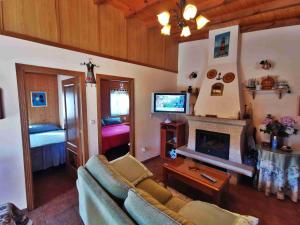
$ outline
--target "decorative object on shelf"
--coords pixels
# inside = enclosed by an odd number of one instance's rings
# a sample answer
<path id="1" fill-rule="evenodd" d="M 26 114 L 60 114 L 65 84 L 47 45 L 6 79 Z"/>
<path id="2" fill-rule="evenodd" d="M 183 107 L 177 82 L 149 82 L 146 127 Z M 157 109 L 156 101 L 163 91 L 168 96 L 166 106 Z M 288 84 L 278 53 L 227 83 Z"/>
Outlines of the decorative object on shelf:
<path id="1" fill-rule="evenodd" d="M 275 78 L 274 78 L 270 76 L 266 76 L 268 77 L 263 77 L 260 83 L 260 79 L 253 79 L 253 78 L 248 80 L 246 87 L 248 90 L 252 95 L 253 99 L 255 99 L 256 95 L 256 93 L 263 92 L 273 92 L 277 94 L 278 94 L 279 99 L 281 99 L 283 94 L 286 93 L 290 94 L 291 93 L 291 89 L 287 82 L 288 81 L 278 81 L 276 82 Z"/>
<path id="2" fill-rule="evenodd" d="M 295 128 L 296 122 L 292 117 L 286 116 L 282 117 L 278 120 L 277 120 L 270 114 L 268 114 L 264 120 L 261 126 L 260 131 L 265 133 L 270 134 L 270 146 L 274 149 L 279 149 L 283 146 L 284 142 L 284 138 L 287 138 L 292 135 L 297 134 L 298 130 L 296 129 Z"/>
<path id="3" fill-rule="evenodd" d="M 2 94 L 2 90 L 0 87 L 0 119 L 4 119 L 4 114 L 3 103 Z"/>
<path id="4" fill-rule="evenodd" d="M 216 83 L 212 85 L 211 92 L 211 96 L 222 96 L 223 94 L 224 85 L 221 83 Z"/>
<path id="5" fill-rule="evenodd" d="M 274 78 L 270 77 L 272 76 L 269 76 L 262 78 L 261 84 L 262 86 L 262 90 L 270 90 L 274 88 L 275 84 L 275 82 Z"/>
<path id="6" fill-rule="evenodd" d="M 260 64 L 262 69 L 267 70 L 271 69 L 272 67 L 272 65 L 270 61 L 268 60 L 261 60 L 259 64 Z"/>
<path id="7" fill-rule="evenodd" d="M 212 69 L 208 71 L 207 74 L 207 78 L 210 79 L 214 79 L 217 75 L 218 74 L 217 70 L 213 69 Z"/>
<path id="8" fill-rule="evenodd" d="M 235 78 L 235 74 L 231 72 L 227 73 L 223 76 L 223 82 L 225 83 L 229 83 L 233 82 Z"/>
<path id="9" fill-rule="evenodd" d="M 262 89 L 262 85 L 261 85 L 259 80 L 257 79 L 255 84 L 255 88 L 258 92 L 259 91 Z"/>
<path id="10" fill-rule="evenodd" d="M 219 34 L 215 36 L 214 53 L 214 58 L 227 57 L 229 54 L 230 35 L 230 32 L 224 32 L 226 33 Z"/>
<path id="11" fill-rule="evenodd" d="M 86 62 L 79 64 L 81 65 L 85 65 L 87 68 L 86 78 L 85 80 L 86 84 L 91 84 L 91 86 L 94 84 L 96 84 L 96 81 L 94 73 L 94 68 L 96 67 L 100 67 L 96 65 L 97 64 L 92 63 L 92 60 L 91 57 L 87 63 Z"/>
<path id="12" fill-rule="evenodd" d="M 175 149 L 171 149 L 173 150 L 169 151 L 169 155 L 171 159 L 175 160 L 177 157 L 177 153 Z"/>
<path id="13" fill-rule="evenodd" d="M 171 16 L 175 17 L 178 27 L 182 30 L 181 35 L 181 37 L 187 37 L 191 35 L 191 31 L 189 25 L 187 24 L 193 23 L 197 25 L 197 29 L 199 30 L 203 28 L 209 21 L 208 19 L 201 15 L 197 15 L 197 8 L 196 6 L 191 4 L 187 4 L 186 0 L 178 0 L 180 1 L 176 4 L 177 6 L 177 10 L 173 9 L 169 11 L 165 11 L 157 15 L 158 21 L 163 27 L 162 26 L 161 33 L 163 35 L 170 35 L 171 33 L 171 28 L 172 28 L 169 22 L 170 22 Z"/>
<path id="14" fill-rule="evenodd" d="M 251 79 L 248 80 L 246 88 L 254 90 L 256 89 L 256 79 L 251 78 Z"/>
<path id="15" fill-rule="evenodd" d="M 31 106 L 34 107 L 47 107 L 47 92 L 37 91 L 32 91 L 31 94 Z"/>
<path id="16" fill-rule="evenodd" d="M 189 79 L 193 80 L 191 79 L 196 79 L 198 75 L 197 74 L 196 72 L 192 72 L 189 76 Z"/>

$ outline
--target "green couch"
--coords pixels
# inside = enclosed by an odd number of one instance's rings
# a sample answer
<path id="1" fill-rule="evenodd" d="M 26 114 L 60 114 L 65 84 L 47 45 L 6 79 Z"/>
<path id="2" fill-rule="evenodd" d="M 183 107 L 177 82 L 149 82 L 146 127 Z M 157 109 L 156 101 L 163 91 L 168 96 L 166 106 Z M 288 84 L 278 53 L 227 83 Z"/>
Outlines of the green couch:
<path id="1" fill-rule="evenodd" d="M 127 155 L 109 163 L 103 155 L 92 157 L 85 166 L 78 169 L 77 187 L 79 195 L 79 213 L 85 225 L 94 225 L 98 224 L 105 225 L 130 225 L 134 224 L 143 225 L 221 225 L 254 225 L 258 224 L 258 219 L 253 217 L 235 214 L 220 208 L 215 205 L 199 201 L 195 201 L 187 202 L 177 197 L 173 196 L 170 191 L 154 181 L 152 178 L 152 173 L 142 164 L 130 155 Z"/>

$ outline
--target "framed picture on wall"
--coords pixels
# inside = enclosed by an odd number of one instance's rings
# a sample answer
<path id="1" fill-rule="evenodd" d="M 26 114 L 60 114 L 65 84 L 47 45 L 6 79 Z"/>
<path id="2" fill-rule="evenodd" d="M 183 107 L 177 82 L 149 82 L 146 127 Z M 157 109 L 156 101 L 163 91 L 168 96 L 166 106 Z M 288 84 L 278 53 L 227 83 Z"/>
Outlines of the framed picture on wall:
<path id="1" fill-rule="evenodd" d="M 37 91 L 32 91 L 31 94 L 31 106 L 34 107 L 47 107 L 47 92 Z"/>
<path id="2" fill-rule="evenodd" d="M 224 32 L 226 33 L 222 33 L 215 36 L 214 51 L 214 58 L 227 57 L 229 54 L 230 36 L 230 32 Z"/>

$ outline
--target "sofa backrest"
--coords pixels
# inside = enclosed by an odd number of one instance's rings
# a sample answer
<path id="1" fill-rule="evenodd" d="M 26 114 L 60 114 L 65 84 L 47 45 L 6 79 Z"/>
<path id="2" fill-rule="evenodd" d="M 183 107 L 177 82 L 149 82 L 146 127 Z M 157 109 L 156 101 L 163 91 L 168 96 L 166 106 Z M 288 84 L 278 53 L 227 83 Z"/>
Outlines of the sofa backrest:
<path id="1" fill-rule="evenodd" d="M 77 187 L 79 195 L 79 212 L 82 219 L 85 225 L 96 225 L 100 224 L 119 225 L 133 225 L 135 224 L 118 205 L 93 178 L 89 173 L 84 167 L 79 167 L 78 172 Z"/>
<path id="2" fill-rule="evenodd" d="M 129 189 L 133 187 L 133 185 L 125 179 L 112 167 L 104 156 L 100 155 L 101 156 L 94 156 L 89 159 L 85 166 L 85 167 L 97 182 L 99 182 L 104 189 L 113 196 L 119 199 L 124 200 L 126 199 Z"/>
<path id="3" fill-rule="evenodd" d="M 131 217 L 140 225 L 195 225 L 188 221 L 177 213 L 169 209 L 163 205 L 147 193 L 139 189 L 130 189 L 127 197 L 124 204 L 125 208 Z"/>

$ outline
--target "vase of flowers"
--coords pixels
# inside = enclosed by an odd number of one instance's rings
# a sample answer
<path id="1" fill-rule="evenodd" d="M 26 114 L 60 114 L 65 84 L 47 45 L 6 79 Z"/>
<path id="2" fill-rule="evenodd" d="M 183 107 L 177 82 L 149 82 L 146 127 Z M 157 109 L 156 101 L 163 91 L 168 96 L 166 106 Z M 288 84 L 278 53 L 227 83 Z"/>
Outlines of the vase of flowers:
<path id="1" fill-rule="evenodd" d="M 261 127 L 260 131 L 265 133 L 270 134 L 270 144 L 272 145 L 274 139 L 277 140 L 277 148 L 281 148 L 282 147 L 284 142 L 284 138 L 287 138 L 292 135 L 297 134 L 298 129 L 295 129 L 296 122 L 292 117 L 286 116 L 282 117 L 278 120 L 274 118 L 271 114 L 268 114 L 264 120 Z"/>

